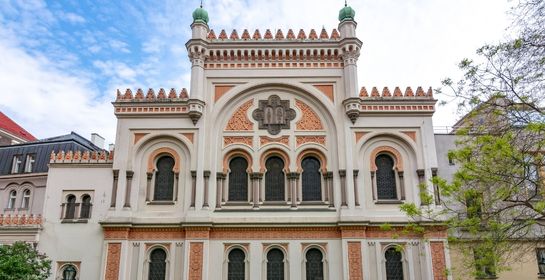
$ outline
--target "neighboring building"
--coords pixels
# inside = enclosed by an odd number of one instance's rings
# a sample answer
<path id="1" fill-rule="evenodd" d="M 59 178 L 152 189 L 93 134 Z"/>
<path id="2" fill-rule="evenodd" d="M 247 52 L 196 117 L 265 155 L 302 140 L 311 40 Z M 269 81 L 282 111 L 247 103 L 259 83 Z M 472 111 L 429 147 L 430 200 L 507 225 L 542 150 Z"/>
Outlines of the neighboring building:
<path id="1" fill-rule="evenodd" d="M 54 151 L 98 151 L 102 149 L 72 131 L 71 134 L 25 143 L 6 146 L 0 146 L 0 244 L 13 242 L 18 240 L 36 243 L 39 239 L 38 235 L 41 227 L 43 207 L 50 155 Z"/>
<path id="2" fill-rule="evenodd" d="M 208 29 L 208 13 L 200 7 L 193 13 L 192 36 L 186 45 L 192 65 L 189 97 L 187 90 L 119 92 L 113 105 L 117 121 L 116 153 L 90 155 L 66 153 L 52 155 L 46 192 L 44 230 L 38 247 L 53 260 L 53 280 L 75 272 L 79 280 L 104 279 L 313 279 L 451 279 L 445 274 L 450 268 L 445 227 L 429 224 L 423 234 L 405 233 L 402 228 L 410 221 L 398 207 L 403 201 L 421 204 L 418 184 L 428 182 L 438 167 L 432 122 L 435 105 L 431 90 L 383 90 L 359 88 L 356 73 L 362 42 L 356 38 L 354 12 L 349 6 L 340 11 L 338 30 L 317 32 L 269 31 L 218 33 Z M 425 190 L 436 195 L 432 185 Z M 382 227 L 387 222 L 393 229 Z"/>
<path id="3" fill-rule="evenodd" d="M 16 123 L 4 114 L 5 113 L 0 112 L 0 146 L 10 145 L 14 144 L 23 143 L 31 141 L 36 141 L 37 139 L 31 134 Z"/>

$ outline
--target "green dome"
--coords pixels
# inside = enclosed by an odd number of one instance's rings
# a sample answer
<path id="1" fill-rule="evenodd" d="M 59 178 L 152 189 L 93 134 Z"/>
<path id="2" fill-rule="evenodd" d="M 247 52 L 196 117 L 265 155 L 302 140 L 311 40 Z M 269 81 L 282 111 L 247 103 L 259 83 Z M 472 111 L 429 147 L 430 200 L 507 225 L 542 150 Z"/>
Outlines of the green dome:
<path id="1" fill-rule="evenodd" d="M 355 10 L 345 4 L 345 8 L 344 6 L 339 12 L 339 18 L 338 16 L 339 21 L 350 20 L 354 20 L 355 12 Z"/>
<path id="2" fill-rule="evenodd" d="M 193 17 L 194 22 L 200 21 L 205 23 L 206 24 L 208 23 L 209 19 L 207 11 L 201 7 L 200 7 L 196 9 L 195 10 L 192 15 Z"/>

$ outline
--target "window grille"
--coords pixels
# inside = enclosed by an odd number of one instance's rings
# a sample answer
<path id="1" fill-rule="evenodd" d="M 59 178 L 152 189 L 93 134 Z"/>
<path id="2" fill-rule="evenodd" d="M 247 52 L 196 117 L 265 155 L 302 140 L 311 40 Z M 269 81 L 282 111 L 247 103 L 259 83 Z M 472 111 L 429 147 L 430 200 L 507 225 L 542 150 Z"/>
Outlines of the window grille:
<path id="1" fill-rule="evenodd" d="M 284 278 L 284 256 L 283 252 L 279 249 L 271 249 L 267 254 L 267 280 L 283 280 Z"/>
<path id="2" fill-rule="evenodd" d="M 86 219 L 90 218 L 91 210 L 91 206 L 92 206 L 91 202 L 91 198 L 89 195 L 85 195 L 84 197 L 83 195 L 81 207 L 80 218 L 85 219 Z"/>
<path id="3" fill-rule="evenodd" d="M 302 177 L 302 197 L 303 201 L 322 201 L 321 185 L 320 162 L 316 158 L 312 157 L 308 157 L 302 160 L 301 166 L 303 170 Z"/>
<path id="4" fill-rule="evenodd" d="M 323 257 L 322 252 L 318 249 L 313 248 L 309 250 L 308 250 L 306 254 L 306 280 L 323 280 L 324 278 L 323 267 Z"/>
<path id="5" fill-rule="evenodd" d="M 386 250 L 385 254 L 386 264 L 385 263 L 386 269 L 386 276 L 387 280 L 403 280 L 403 271 L 402 256 L 401 252 L 400 252 L 394 248 L 390 248 Z"/>
<path id="6" fill-rule="evenodd" d="M 73 195 L 69 195 L 67 199 L 66 208 L 65 219 L 74 219 L 75 217 L 76 201 L 76 197 Z"/>
<path id="7" fill-rule="evenodd" d="M 381 154 L 376 157 L 375 161 L 376 167 L 377 165 L 376 177 L 377 195 L 378 199 L 397 199 L 396 180 L 394 169 L 394 162 L 392 158 L 387 155 Z"/>
<path id="8" fill-rule="evenodd" d="M 173 200 L 174 177 L 173 169 L 175 162 L 173 158 L 169 156 L 162 156 L 157 162 L 157 169 L 155 177 L 154 200 Z"/>
<path id="9" fill-rule="evenodd" d="M 247 173 L 248 163 L 245 158 L 239 157 L 234 157 L 230 162 L 229 166 L 230 170 L 229 177 L 229 185 L 228 201 L 248 201 L 248 175 Z"/>
<path id="10" fill-rule="evenodd" d="M 153 250 L 150 254 L 149 270 L 149 274 L 148 279 L 151 280 L 165 280 L 166 268 L 166 252 L 162 249 L 158 248 Z"/>
<path id="11" fill-rule="evenodd" d="M 282 159 L 278 157 L 270 157 L 266 162 L 265 166 L 267 170 L 265 177 L 265 200 L 270 201 L 281 201 L 285 200 L 285 175 L 283 171 L 284 163 Z"/>
<path id="12" fill-rule="evenodd" d="M 228 259 L 228 277 L 227 275 L 228 280 L 245 280 L 245 253 L 240 249 L 234 249 L 229 252 Z"/>

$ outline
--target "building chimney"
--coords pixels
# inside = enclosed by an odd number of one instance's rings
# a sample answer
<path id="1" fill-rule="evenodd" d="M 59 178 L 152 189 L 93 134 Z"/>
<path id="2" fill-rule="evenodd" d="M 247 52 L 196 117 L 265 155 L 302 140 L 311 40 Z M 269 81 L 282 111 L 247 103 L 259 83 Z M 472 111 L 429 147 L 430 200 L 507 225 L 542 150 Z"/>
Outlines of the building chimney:
<path id="1" fill-rule="evenodd" d="M 92 133 L 91 136 L 91 142 L 95 145 L 102 149 L 104 148 L 105 138 L 96 133 Z"/>
<path id="2" fill-rule="evenodd" d="M 109 146 L 109 151 L 113 151 L 115 149 L 115 145 L 112 143 L 110 143 Z"/>

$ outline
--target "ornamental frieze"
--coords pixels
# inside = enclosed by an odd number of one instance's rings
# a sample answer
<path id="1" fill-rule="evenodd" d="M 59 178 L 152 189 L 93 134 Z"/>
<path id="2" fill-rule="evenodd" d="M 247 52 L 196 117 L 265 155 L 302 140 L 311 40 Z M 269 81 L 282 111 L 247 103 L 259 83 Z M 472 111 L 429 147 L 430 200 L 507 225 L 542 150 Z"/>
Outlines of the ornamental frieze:
<path id="1" fill-rule="evenodd" d="M 253 110 L 252 116 L 254 120 L 258 121 L 258 129 L 265 129 L 272 135 L 276 135 L 283 129 L 290 129 L 290 122 L 295 118 L 296 114 L 295 110 L 289 107 L 289 100 L 281 100 L 279 96 L 275 95 L 271 95 L 267 100 L 259 100 L 258 109 Z"/>

